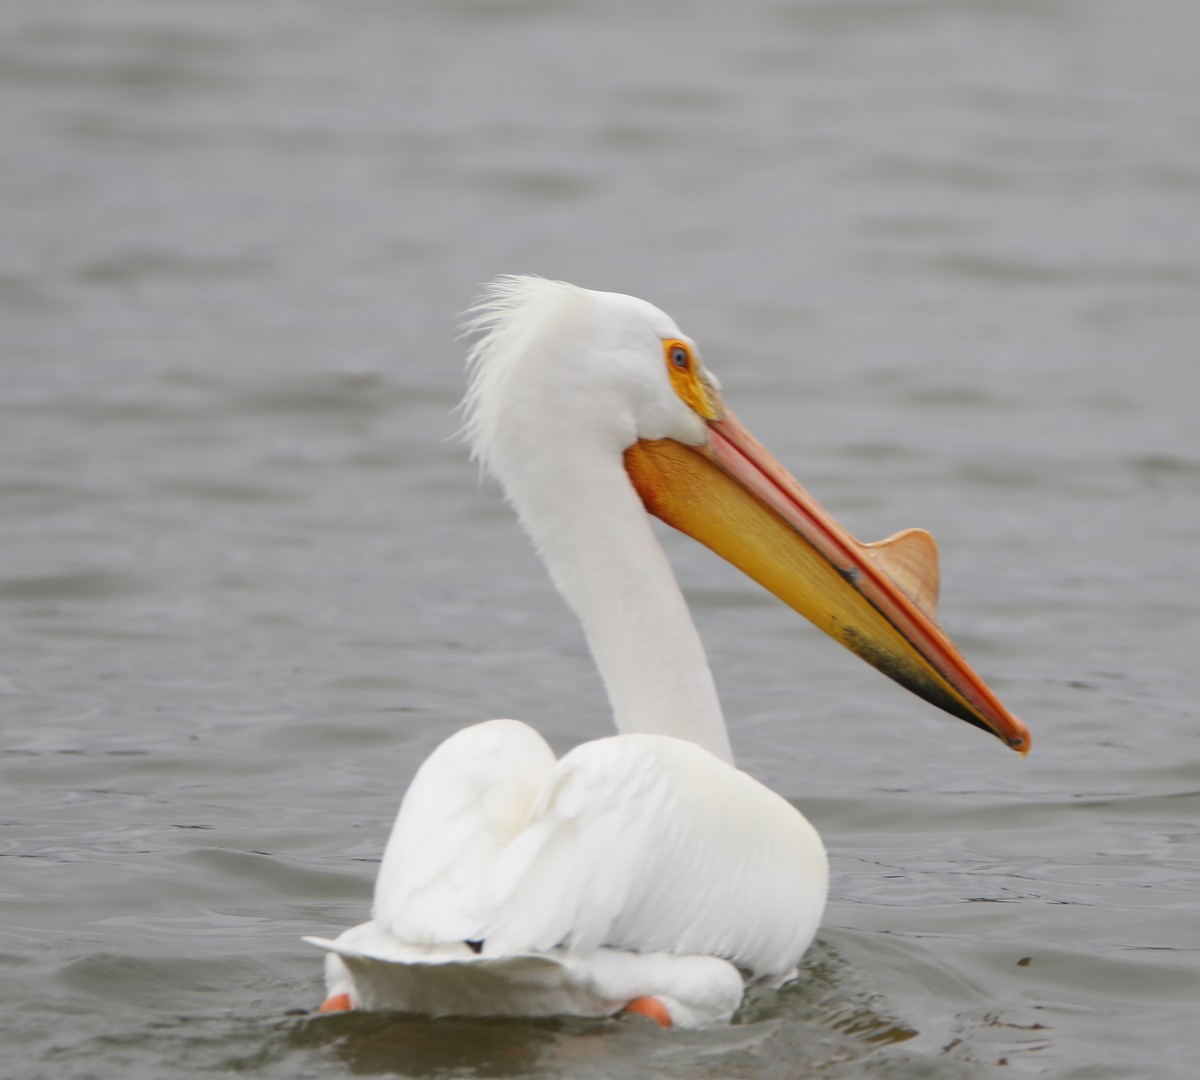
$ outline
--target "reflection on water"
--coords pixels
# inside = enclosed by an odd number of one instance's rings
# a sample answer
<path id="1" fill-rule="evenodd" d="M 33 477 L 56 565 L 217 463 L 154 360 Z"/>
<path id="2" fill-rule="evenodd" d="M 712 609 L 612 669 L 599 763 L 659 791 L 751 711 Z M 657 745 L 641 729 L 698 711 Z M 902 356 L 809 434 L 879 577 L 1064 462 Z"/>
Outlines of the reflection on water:
<path id="1" fill-rule="evenodd" d="M 1014 1076 L 1192 1077 L 1194 1073 L 1199 763 L 1193 574 L 1197 546 L 1200 228 L 1200 85 L 1195 4 L 830 3 L 435 2 L 259 3 L 114 0 L 102 6 L 14 0 L 0 7 L 0 441 L 0 960 L 5 1066 L 20 1076 L 299 1075 Z M 516 715 L 540 727 L 559 751 L 608 729 L 602 693 L 579 635 L 503 506 L 451 439 L 462 381 L 456 314 L 494 273 L 533 271 L 650 297 L 697 337 L 739 415 L 858 536 L 920 524 L 939 537 L 945 625 L 1036 738 L 1027 762 L 884 684 L 681 538 L 664 537 L 704 634 L 742 765 L 801 806 L 826 837 L 835 866 L 829 917 L 800 980 L 779 993 L 755 992 L 731 1028 L 665 1034 L 631 1022 L 511 1024 L 359 1016 L 315 1019 L 321 961 L 298 939 L 362 921 L 389 823 L 418 761 L 451 730 L 492 715 Z"/>
<path id="2" fill-rule="evenodd" d="M 294 1029 L 290 1039 L 301 1048 L 323 1050 L 358 1075 L 388 1075 L 395 1071 L 397 1062 L 403 1062 L 405 1072 L 414 1076 L 439 1076 L 457 1071 L 479 1076 L 504 1077 L 527 1075 L 543 1061 L 560 1055 L 580 1061 L 604 1055 L 605 1035 L 596 1031 L 568 1030 L 561 1021 L 523 1022 L 448 1020 L 436 1022 L 413 1017 L 348 1014 L 334 1018 L 314 1020 Z M 564 1044 L 573 1049 L 563 1054 Z"/>

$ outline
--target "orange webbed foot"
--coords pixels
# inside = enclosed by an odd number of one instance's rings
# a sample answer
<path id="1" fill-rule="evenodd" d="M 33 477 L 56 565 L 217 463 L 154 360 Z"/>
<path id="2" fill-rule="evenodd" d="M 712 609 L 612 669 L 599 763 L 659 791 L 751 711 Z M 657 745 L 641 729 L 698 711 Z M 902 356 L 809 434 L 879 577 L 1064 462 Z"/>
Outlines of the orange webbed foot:
<path id="1" fill-rule="evenodd" d="M 659 998 L 648 996 L 632 999 L 623 1010 L 626 1013 L 634 1013 L 645 1016 L 658 1023 L 661 1027 L 668 1028 L 673 1025 L 670 1013 L 665 1004 Z"/>

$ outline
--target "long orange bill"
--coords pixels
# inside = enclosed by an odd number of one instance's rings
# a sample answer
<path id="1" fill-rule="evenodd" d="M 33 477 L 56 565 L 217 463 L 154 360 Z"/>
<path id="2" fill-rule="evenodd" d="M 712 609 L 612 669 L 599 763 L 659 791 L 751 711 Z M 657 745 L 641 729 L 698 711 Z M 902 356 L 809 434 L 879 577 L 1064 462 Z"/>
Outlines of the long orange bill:
<path id="1" fill-rule="evenodd" d="M 671 440 L 640 441 L 625 451 L 626 468 L 648 511 L 709 547 L 873 666 L 929 702 L 994 734 L 1023 755 L 1030 749 L 1030 734 L 1024 723 L 1007 711 L 934 622 L 938 587 L 937 552 L 932 536 L 922 530 L 908 530 L 875 544 L 862 544 L 837 523 L 722 405 L 720 418 L 709 421 L 709 443 L 694 448 Z"/>

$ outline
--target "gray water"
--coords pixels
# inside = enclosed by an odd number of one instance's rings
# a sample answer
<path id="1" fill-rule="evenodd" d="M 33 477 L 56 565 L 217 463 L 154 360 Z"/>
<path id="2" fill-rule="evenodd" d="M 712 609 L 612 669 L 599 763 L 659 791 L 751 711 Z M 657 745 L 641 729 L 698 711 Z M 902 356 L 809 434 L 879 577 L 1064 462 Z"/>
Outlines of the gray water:
<path id="1" fill-rule="evenodd" d="M 200 1076 L 1193 1077 L 1200 1052 L 1200 674 L 1195 563 L 1200 536 L 1200 12 L 1192 0 L 671 2 L 6 0 L 0 18 L 0 1074 L 23 1078 Z M 398 798 L 423 755 L 460 725 L 503 714 L 534 722 L 560 750 L 609 730 L 602 694 L 577 630 L 497 496 L 451 439 L 463 373 L 454 324 L 480 283 L 498 272 L 531 272 L 647 296 L 697 338 L 743 421 L 861 538 L 922 524 L 943 547 L 943 624 L 1035 736 L 1027 761 L 887 683 L 684 537 L 664 536 L 707 642 L 741 765 L 797 803 L 824 833 L 835 867 L 830 908 L 800 982 L 752 999 L 731 1027 L 688 1035 L 630 1022 L 460 1022 L 357 1015 L 317 1019 L 321 959 L 298 939 L 360 922 Z"/>

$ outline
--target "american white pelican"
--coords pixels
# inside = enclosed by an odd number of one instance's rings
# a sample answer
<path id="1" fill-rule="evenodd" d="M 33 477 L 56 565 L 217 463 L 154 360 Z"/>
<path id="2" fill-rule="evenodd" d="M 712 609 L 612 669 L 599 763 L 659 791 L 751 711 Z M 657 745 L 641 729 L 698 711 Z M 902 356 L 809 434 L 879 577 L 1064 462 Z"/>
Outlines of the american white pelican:
<path id="1" fill-rule="evenodd" d="M 449 737 L 422 765 L 404 798 L 380 867 L 371 920 L 331 940 L 307 939 L 327 950 L 327 1010 L 352 1007 L 447 1015 L 609 1015 L 629 1008 L 684 1027 L 727 1020 L 739 1005 L 747 981 L 782 983 L 792 975 L 821 922 L 827 888 L 827 856 L 817 832 L 792 805 L 735 767 L 723 715 L 699 637 L 645 511 L 696 537 L 870 663 L 932 703 L 1027 752 L 1030 735 L 964 662 L 932 619 L 938 584 L 936 549 L 929 534 L 913 529 L 865 546 L 842 529 L 743 428 L 724 405 L 695 345 L 666 314 L 643 300 L 530 277 L 498 279 L 473 312 L 466 430 L 475 456 L 495 475 L 583 628 L 607 689 L 618 734 L 579 746 L 559 761 L 534 729 L 510 719 L 482 723 Z"/>

